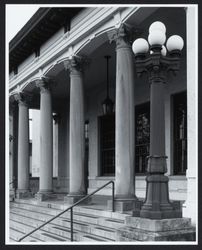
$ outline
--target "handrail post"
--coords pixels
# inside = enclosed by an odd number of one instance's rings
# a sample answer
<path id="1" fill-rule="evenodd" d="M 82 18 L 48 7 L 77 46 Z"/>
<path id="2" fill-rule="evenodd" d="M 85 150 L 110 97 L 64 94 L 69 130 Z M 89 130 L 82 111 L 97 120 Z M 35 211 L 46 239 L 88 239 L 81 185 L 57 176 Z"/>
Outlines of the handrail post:
<path id="1" fill-rule="evenodd" d="M 70 216 L 71 230 L 71 243 L 73 240 L 73 207 L 71 207 L 70 212 Z"/>
<path id="2" fill-rule="evenodd" d="M 112 211 L 113 213 L 115 209 L 114 206 L 114 182 L 112 180 Z"/>

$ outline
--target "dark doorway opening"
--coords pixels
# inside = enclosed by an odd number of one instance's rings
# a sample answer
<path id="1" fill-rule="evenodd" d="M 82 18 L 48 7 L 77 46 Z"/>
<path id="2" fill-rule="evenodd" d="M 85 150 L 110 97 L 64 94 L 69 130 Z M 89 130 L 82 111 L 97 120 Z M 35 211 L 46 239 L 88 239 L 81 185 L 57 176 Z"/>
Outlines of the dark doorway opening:
<path id="1" fill-rule="evenodd" d="M 187 101 L 186 92 L 181 92 L 183 93 L 175 94 L 173 97 L 173 112 L 174 132 L 174 151 L 173 149 L 174 155 L 174 174 L 177 175 L 184 175 L 186 174 L 187 164 Z"/>
<path id="2" fill-rule="evenodd" d="M 115 116 L 113 113 L 112 115 L 108 115 L 102 116 L 99 118 L 100 130 L 100 153 L 101 171 L 101 175 L 104 176 L 114 176 L 115 174 Z"/>
<path id="3" fill-rule="evenodd" d="M 141 174 L 145 174 L 147 166 L 147 156 L 149 156 L 149 152 L 150 134 L 150 104 L 148 101 L 147 103 L 141 104 L 136 106 L 135 109 L 135 169 L 136 173 Z"/>

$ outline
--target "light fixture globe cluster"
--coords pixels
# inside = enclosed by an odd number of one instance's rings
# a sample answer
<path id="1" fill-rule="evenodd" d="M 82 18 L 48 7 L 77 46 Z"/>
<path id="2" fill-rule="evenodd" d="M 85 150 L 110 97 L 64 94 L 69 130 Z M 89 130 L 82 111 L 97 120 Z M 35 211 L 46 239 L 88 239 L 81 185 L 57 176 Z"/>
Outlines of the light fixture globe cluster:
<path id="1" fill-rule="evenodd" d="M 174 35 L 168 38 L 166 45 L 166 48 L 164 45 L 166 41 L 166 29 L 165 25 L 161 22 L 159 21 L 155 21 L 157 22 L 152 23 L 149 28 L 148 43 L 146 39 L 140 38 L 137 39 L 133 42 L 132 49 L 135 55 L 140 54 L 144 54 L 148 52 L 149 50 L 149 45 L 151 46 L 151 50 L 150 53 L 152 54 L 154 49 L 158 49 L 164 57 L 167 53 L 167 49 L 169 52 L 176 51 L 181 51 L 184 45 L 184 41 L 183 40 L 180 36 L 176 35 Z"/>

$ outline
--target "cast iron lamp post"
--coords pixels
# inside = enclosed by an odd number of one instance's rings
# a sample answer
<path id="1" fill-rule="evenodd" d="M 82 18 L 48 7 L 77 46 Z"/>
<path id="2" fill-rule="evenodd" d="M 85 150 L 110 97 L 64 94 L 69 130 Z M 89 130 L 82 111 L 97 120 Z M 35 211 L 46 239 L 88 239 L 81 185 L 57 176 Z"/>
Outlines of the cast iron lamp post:
<path id="1" fill-rule="evenodd" d="M 169 198 L 168 181 L 169 181 L 168 177 L 164 175 L 167 171 L 165 148 L 165 125 L 164 102 L 164 91 L 166 80 L 166 76 L 169 71 L 176 73 L 179 71 L 180 61 L 180 52 L 182 49 L 184 44 L 183 40 L 180 36 L 174 35 L 167 39 L 166 48 L 164 44 L 166 40 L 166 26 L 161 22 L 158 21 L 151 24 L 149 30 L 148 43 L 145 39 L 141 38 L 134 41 L 132 47 L 135 57 L 136 72 L 139 78 L 145 72 L 149 75 L 150 89 L 150 154 L 148 158 L 148 164 L 147 169 L 148 175 L 146 178 L 146 198 L 140 209 L 140 217 L 154 219 L 175 218 L 182 217 L 181 207 L 179 202 L 170 202 Z"/>

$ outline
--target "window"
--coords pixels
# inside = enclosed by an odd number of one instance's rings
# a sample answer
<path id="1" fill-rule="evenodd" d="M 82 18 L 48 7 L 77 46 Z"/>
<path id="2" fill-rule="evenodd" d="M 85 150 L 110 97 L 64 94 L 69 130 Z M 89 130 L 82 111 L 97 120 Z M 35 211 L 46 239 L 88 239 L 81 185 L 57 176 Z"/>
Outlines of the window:
<path id="1" fill-rule="evenodd" d="M 139 105 L 138 104 L 135 108 L 135 126 L 136 130 L 135 137 L 135 169 L 136 173 L 143 174 L 146 172 L 147 162 L 147 157 L 149 154 L 150 133 L 150 106 L 149 102 Z"/>
<path id="2" fill-rule="evenodd" d="M 106 115 L 99 118 L 100 125 L 100 150 L 101 170 L 101 175 L 103 176 L 110 175 L 114 175 L 115 173 L 115 116 L 113 115 Z"/>
<path id="3" fill-rule="evenodd" d="M 182 92 L 173 96 L 173 107 L 174 121 L 173 119 L 174 125 L 174 174 L 177 175 L 184 175 L 186 171 L 187 167 L 187 107 L 186 92 Z"/>

